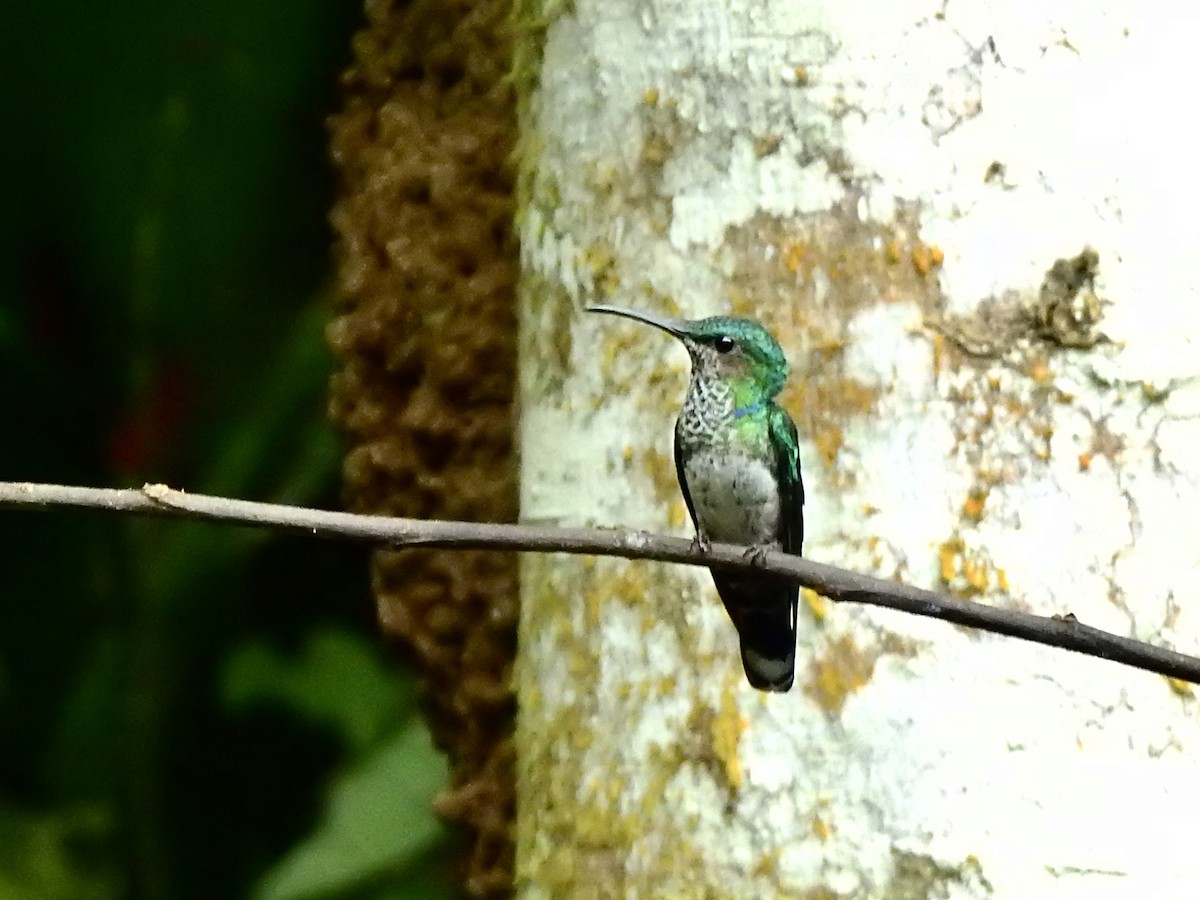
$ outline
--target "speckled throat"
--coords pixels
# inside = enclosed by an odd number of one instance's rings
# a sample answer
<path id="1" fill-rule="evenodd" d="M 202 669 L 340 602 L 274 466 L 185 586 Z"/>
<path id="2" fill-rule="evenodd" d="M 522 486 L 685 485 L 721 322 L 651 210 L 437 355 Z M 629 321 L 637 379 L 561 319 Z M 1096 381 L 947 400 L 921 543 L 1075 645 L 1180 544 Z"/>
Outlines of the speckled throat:
<path id="1" fill-rule="evenodd" d="M 705 377 L 697 372 L 692 378 L 679 421 L 680 439 L 685 449 L 701 446 L 709 447 L 727 444 L 735 417 L 735 402 L 733 387 L 721 379 Z"/>

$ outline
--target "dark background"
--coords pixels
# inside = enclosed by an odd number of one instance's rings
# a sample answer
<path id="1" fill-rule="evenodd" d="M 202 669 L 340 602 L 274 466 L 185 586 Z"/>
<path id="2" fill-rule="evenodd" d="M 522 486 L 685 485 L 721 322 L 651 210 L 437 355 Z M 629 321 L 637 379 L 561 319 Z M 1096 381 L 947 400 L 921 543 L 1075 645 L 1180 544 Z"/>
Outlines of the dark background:
<path id="1" fill-rule="evenodd" d="M 191 491 L 306 505 L 337 506 L 341 442 L 323 415 L 332 361 L 323 342 L 334 290 L 327 216 L 334 188 L 323 120 L 339 106 L 337 83 L 362 13 L 358 2 L 223 0 L 203 4 L 119 0 L 113 3 L 21 4 L 5 11 L 0 44 L 0 163 L 0 479 L 125 487 L 158 480 Z M 170 523 L 96 513 L 1 510 L 0 541 L 0 900 L 100 898 L 435 898 L 449 895 L 448 837 L 429 812 L 429 799 L 445 783 L 445 768 L 414 709 L 414 684 L 391 660 L 375 626 L 365 549 L 225 527 Z"/>

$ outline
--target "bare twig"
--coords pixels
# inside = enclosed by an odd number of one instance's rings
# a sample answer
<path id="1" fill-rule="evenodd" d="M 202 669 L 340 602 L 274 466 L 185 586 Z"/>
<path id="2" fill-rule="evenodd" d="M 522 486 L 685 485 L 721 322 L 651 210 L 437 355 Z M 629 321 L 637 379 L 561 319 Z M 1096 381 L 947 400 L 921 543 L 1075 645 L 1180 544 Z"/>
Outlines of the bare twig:
<path id="1" fill-rule="evenodd" d="M 690 541 L 625 529 L 602 530 L 368 516 L 190 494 L 161 485 L 147 485 L 141 489 L 101 489 L 38 484 L 0 482 L 0 507 L 76 507 L 286 530 L 319 537 L 355 540 L 392 546 L 458 549 L 496 549 L 602 555 L 729 569 L 755 569 L 789 578 L 833 600 L 885 607 L 1093 656 L 1192 683 L 1200 683 L 1200 659 L 1084 625 L 1070 616 L 1045 617 L 966 601 L 777 552 L 768 553 L 762 562 L 746 560 L 744 547 L 714 543 L 706 554 L 693 550 Z"/>

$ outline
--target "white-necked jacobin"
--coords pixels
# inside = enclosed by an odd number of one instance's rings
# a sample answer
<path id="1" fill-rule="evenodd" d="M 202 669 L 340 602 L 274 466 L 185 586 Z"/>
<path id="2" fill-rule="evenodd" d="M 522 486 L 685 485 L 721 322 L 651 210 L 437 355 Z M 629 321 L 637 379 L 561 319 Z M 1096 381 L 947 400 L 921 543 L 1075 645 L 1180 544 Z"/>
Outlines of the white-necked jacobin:
<path id="1" fill-rule="evenodd" d="M 802 548 L 804 492 L 800 473 L 797 430 L 787 412 L 774 401 L 788 378 L 788 363 L 778 343 L 761 324 L 744 318 L 720 317 L 686 320 L 608 306 L 593 306 L 588 311 L 618 315 L 655 326 L 682 341 L 692 360 L 691 381 L 675 430 L 674 453 L 678 479 L 696 531 L 696 546 L 703 548 L 713 541 L 749 545 L 752 553 L 771 548 L 798 555 Z M 798 586 L 766 574 L 712 571 L 715 586 L 739 635 L 743 665 L 749 683 L 759 691 L 788 691 L 794 680 Z"/>

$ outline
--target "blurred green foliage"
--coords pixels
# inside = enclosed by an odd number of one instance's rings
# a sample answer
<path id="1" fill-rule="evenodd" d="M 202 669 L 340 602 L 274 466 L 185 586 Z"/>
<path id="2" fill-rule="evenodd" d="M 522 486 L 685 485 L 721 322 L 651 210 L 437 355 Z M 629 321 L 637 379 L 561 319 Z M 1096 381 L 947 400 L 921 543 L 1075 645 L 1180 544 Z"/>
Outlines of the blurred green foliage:
<path id="1" fill-rule="evenodd" d="M 340 447 L 323 414 L 331 362 L 323 346 L 331 279 L 326 218 L 333 191 L 324 127 L 362 7 L 333 0 L 219 0 L 205 4 L 121 0 L 107 4 L 23 4 L 5 10 L 5 51 L 0 56 L 0 165 L 0 478 L 107 486 L 162 481 L 191 490 L 301 504 L 336 506 Z M 449 897 L 448 840 L 428 808 L 447 775 L 415 710 L 413 684 L 388 661 L 375 627 L 364 550 L 223 527 L 127 520 L 101 514 L 3 512 L 0 522 L 0 900 L 424 898 Z"/>

